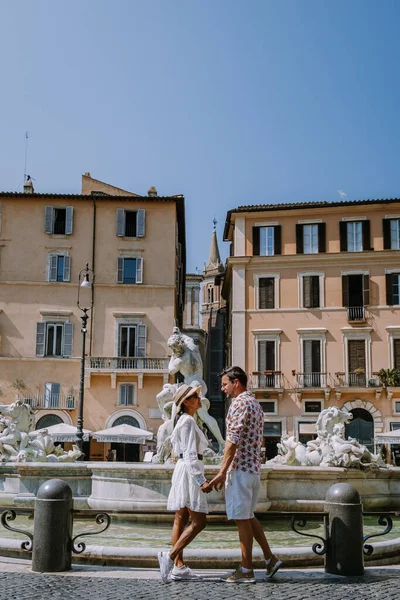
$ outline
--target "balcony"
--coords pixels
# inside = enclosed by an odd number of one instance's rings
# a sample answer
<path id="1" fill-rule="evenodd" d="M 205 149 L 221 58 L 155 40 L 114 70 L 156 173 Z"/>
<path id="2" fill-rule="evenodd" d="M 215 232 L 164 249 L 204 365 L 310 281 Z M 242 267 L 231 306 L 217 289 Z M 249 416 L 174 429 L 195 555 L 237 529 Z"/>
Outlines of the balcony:
<path id="1" fill-rule="evenodd" d="M 90 389 L 91 380 L 91 376 L 95 374 L 100 375 L 109 375 L 111 378 L 111 388 L 115 389 L 117 385 L 117 375 L 137 375 L 139 389 L 143 388 L 143 375 L 162 375 L 164 378 L 164 384 L 168 382 L 169 373 L 168 368 L 169 362 L 169 358 L 131 357 L 87 357 L 85 360 L 85 387 Z"/>
<path id="2" fill-rule="evenodd" d="M 117 371 L 130 372 L 134 371 L 143 372 L 141 371 L 163 372 L 168 371 L 169 358 L 163 358 L 131 357 L 88 357 L 85 361 L 85 368 L 93 372 L 113 372 Z"/>
<path id="3" fill-rule="evenodd" d="M 327 388 L 327 373 L 315 372 L 308 372 L 306 373 L 295 373 L 296 383 L 297 388 L 303 389 L 304 388 Z"/>
<path id="4" fill-rule="evenodd" d="M 76 400 L 74 396 L 61 394 L 35 394 L 37 395 L 22 396 L 18 396 L 23 402 L 30 405 L 33 410 L 53 409 L 66 410 L 75 410 Z"/>
<path id="5" fill-rule="evenodd" d="M 347 373 L 339 372 L 335 373 L 334 386 L 338 388 L 380 388 L 382 387 L 378 377 L 372 376 L 367 379 L 367 375 L 364 373 Z"/>
<path id="6" fill-rule="evenodd" d="M 279 371 L 265 371 L 263 372 L 253 372 L 249 377 L 249 385 L 250 389 L 255 390 L 279 390 L 281 393 L 283 390 L 282 386 L 283 384 L 283 374 Z"/>
<path id="7" fill-rule="evenodd" d="M 366 315 L 366 311 L 364 306 L 353 306 L 351 307 L 347 307 L 347 319 L 349 323 L 365 323 L 367 320 Z"/>

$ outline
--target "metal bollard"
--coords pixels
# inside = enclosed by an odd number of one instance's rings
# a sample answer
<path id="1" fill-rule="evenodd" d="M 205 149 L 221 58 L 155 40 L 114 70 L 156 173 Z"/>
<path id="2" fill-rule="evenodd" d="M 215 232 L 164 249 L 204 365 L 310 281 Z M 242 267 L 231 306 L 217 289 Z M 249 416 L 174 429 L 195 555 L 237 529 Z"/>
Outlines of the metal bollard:
<path id="1" fill-rule="evenodd" d="M 71 487 L 61 479 L 53 479 L 45 482 L 39 488 L 35 502 L 32 562 L 32 571 L 41 572 L 55 572 L 71 570 L 71 545 L 73 520 L 72 515 L 73 504 Z"/>
<path id="2" fill-rule="evenodd" d="M 338 483 L 333 485 L 328 489 L 325 500 L 325 512 L 329 512 L 329 525 L 328 546 L 325 558 L 325 572 L 333 574 L 348 576 L 355 576 L 364 574 L 363 551 L 363 527 L 362 506 L 359 493 L 355 488 L 346 483 Z"/>

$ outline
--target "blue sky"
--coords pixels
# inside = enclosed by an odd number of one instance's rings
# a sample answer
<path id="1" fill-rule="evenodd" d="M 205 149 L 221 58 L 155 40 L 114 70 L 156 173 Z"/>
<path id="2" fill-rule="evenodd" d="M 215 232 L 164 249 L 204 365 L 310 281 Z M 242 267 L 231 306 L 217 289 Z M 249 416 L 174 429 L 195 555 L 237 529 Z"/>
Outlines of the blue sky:
<path id="1" fill-rule="evenodd" d="M 279 202 L 337 200 L 342 189 L 349 199 L 399 197 L 399 60 L 398 31 L 400 3 L 395 0 L 274 0 L 71 0 L 62 3 L 49 0 L 16 0 L 0 3 L 0 51 L 2 57 L 0 107 L 0 190 L 15 190 L 23 183 L 26 129 L 29 133 L 27 172 L 35 179 L 36 192 L 80 193 L 81 174 L 89 170 L 94 177 L 143 195 L 154 184 L 161 195 L 182 193 L 186 196 L 188 270 L 201 269 L 208 256 L 214 214 L 223 258 L 228 252 L 221 239 L 227 209 L 240 205 Z"/>

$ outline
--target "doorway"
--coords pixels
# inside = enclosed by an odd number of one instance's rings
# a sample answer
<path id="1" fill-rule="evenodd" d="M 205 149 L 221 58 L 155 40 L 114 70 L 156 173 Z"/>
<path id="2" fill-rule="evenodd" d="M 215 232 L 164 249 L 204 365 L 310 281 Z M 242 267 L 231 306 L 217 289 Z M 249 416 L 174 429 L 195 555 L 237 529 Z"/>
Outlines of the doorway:
<path id="1" fill-rule="evenodd" d="M 345 425 L 345 432 L 346 438 L 351 437 L 355 438 L 359 443 L 364 444 L 372 453 L 374 450 L 374 424 L 372 415 L 364 409 L 358 408 L 350 411 L 353 415 L 353 418 L 351 422 Z"/>

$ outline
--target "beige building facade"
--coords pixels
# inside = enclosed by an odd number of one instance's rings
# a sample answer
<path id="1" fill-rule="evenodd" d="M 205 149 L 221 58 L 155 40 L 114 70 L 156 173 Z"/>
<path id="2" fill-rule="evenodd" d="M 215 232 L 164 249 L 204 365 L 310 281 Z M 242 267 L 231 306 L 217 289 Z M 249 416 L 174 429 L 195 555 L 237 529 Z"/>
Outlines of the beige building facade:
<path id="1" fill-rule="evenodd" d="M 93 179 L 88 172 L 82 178 L 82 195 L 36 194 L 30 182 L 25 185 L 25 193 L 0 193 L 0 376 L 1 402 L 10 403 L 17 397 L 26 398 L 35 410 L 38 425 L 43 426 L 62 421 L 76 425 L 81 359 L 81 312 L 77 306 L 78 274 L 87 263 L 95 276 L 90 292 L 81 288 L 81 304 L 94 306 L 89 313 L 85 363 L 84 428 L 97 431 L 125 422 L 155 433 L 162 422 L 155 397 L 168 378 L 168 353 L 167 340 L 175 323 L 182 325 L 185 283 L 185 221 L 183 196 L 159 197 L 155 188 L 150 188 L 147 196 L 137 195 Z M 103 459 L 109 446 L 93 441 L 85 450 L 91 459 Z M 138 446 L 132 445 L 127 449 L 131 459 L 139 459 Z"/>
<path id="2" fill-rule="evenodd" d="M 315 431 L 315 422 L 320 411 L 332 405 L 348 408 L 353 414 L 353 421 L 346 432 L 372 447 L 376 433 L 400 427 L 400 388 L 391 381 L 385 386 L 378 374 L 381 369 L 400 369 L 400 200 L 394 200 L 244 206 L 228 211 L 223 239 L 232 245 L 223 290 L 229 309 L 229 322 L 227 339 L 230 362 L 242 366 L 250 375 L 250 386 L 262 404 L 265 415 L 265 441 L 267 458 L 276 454 L 276 444 L 282 434 L 294 435 L 302 441 L 312 438 Z"/>

